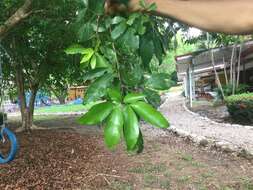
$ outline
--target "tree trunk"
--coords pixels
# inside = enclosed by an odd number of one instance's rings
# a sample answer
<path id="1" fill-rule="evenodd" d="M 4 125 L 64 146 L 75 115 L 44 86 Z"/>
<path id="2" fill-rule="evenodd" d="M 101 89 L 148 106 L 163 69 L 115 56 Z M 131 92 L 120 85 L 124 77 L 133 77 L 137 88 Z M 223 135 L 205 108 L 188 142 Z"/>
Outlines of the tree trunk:
<path id="1" fill-rule="evenodd" d="M 61 92 L 56 90 L 55 88 L 51 87 L 50 88 L 51 90 L 57 98 L 60 104 L 62 105 L 66 103 L 67 91 L 67 87 L 66 90 L 62 90 Z"/>
<path id="2" fill-rule="evenodd" d="M 17 66 L 16 71 L 16 80 L 18 91 L 18 95 L 19 99 L 21 116 L 22 122 L 21 128 L 17 131 L 30 131 L 33 125 L 33 121 L 34 107 L 35 100 L 39 85 L 38 83 L 34 84 L 31 85 L 31 94 L 28 106 L 27 103 L 25 94 L 24 82 L 24 79 L 22 69 L 20 66 Z"/>
<path id="3" fill-rule="evenodd" d="M 60 104 L 62 105 L 66 103 L 65 98 L 65 96 L 57 96 L 57 100 L 58 99 Z"/>
<path id="4" fill-rule="evenodd" d="M 32 0 L 26 0 L 22 6 L 11 16 L 3 23 L 5 24 L 0 25 L 0 40 L 4 38 L 12 28 L 13 28 L 27 17 L 31 14 Z"/>
<path id="5" fill-rule="evenodd" d="M 26 128 L 26 125 L 25 125 L 27 118 L 27 109 L 25 93 L 24 86 L 24 79 L 22 70 L 20 66 L 17 66 L 16 69 L 16 80 L 18 95 L 19 104 L 20 108 L 22 123 L 22 128 Z"/>
<path id="6" fill-rule="evenodd" d="M 38 89 L 39 86 L 37 82 L 36 84 L 32 84 L 31 87 L 31 94 L 29 102 L 28 117 L 28 125 L 29 129 L 33 126 L 33 122 L 34 108 L 35 104 L 36 96 Z"/>

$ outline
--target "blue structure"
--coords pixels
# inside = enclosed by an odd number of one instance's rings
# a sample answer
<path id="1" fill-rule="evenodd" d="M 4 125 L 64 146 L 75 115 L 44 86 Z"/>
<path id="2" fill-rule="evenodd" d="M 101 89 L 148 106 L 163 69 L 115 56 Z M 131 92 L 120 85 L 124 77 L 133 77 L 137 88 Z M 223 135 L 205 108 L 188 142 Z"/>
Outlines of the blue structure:
<path id="1" fill-rule="evenodd" d="M 0 164 L 4 164 L 9 162 L 13 160 L 14 159 L 18 149 L 18 143 L 15 134 L 7 128 L 5 126 L 6 122 L 5 121 L 5 115 L 2 109 L 2 113 L 1 115 L 2 119 L 0 125 L 1 132 L 0 133 L 0 142 L 1 140 L 4 144 L 6 139 L 4 138 L 7 138 L 10 142 L 11 146 L 9 151 L 7 155 L 6 156 L 0 153 Z M 0 52 L 0 105 L 2 106 L 4 99 L 4 93 L 2 83 L 3 85 L 2 68 L 1 50 Z M 0 47 L 4 50 L 2 46 L 0 43 Z"/>
<path id="2" fill-rule="evenodd" d="M 50 97 L 47 96 L 44 92 L 40 91 L 38 91 L 35 98 L 35 107 L 47 106 L 51 106 L 51 102 Z M 31 93 L 30 92 L 26 92 L 26 100 L 28 106 L 31 97 Z"/>
<path id="3" fill-rule="evenodd" d="M 8 138 L 8 139 L 10 142 L 11 146 L 9 152 L 7 156 L 5 156 L 0 153 L 0 164 L 4 164 L 8 163 L 14 159 L 19 147 L 18 144 L 15 134 L 7 128 L 3 127 L 5 128 L 2 128 L 0 135 L 0 140 L 3 140 L 3 138 Z"/>

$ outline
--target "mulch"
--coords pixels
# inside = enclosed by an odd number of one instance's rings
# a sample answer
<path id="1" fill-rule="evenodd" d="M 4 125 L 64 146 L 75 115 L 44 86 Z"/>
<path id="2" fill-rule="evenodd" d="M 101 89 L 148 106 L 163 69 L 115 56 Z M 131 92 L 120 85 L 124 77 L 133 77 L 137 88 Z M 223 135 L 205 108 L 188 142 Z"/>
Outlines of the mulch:
<path id="1" fill-rule="evenodd" d="M 67 131 L 42 130 L 44 131 L 33 131 L 32 134 L 22 133 L 18 134 L 20 149 L 18 154 L 15 160 L 9 164 L 0 166 L 0 189 L 3 190 L 7 189 L 24 190 L 34 190 L 47 189 L 51 190 L 64 189 L 102 189 L 109 185 L 111 180 L 117 179 L 118 180 L 128 181 L 125 174 L 120 173 L 124 167 L 127 168 L 127 155 L 122 151 L 118 150 L 117 153 L 109 151 L 105 148 L 100 136 L 81 135 Z"/>

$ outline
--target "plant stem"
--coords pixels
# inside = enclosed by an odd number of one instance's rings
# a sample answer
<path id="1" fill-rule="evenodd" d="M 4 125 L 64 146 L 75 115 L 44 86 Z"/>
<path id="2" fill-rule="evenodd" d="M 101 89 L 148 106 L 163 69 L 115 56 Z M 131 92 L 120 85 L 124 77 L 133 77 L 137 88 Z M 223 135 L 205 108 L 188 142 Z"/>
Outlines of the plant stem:
<path id="1" fill-rule="evenodd" d="M 117 54 L 117 53 L 114 42 L 112 44 L 113 49 L 115 53 L 116 58 L 115 56 L 116 62 L 116 70 L 120 83 L 120 85 L 121 89 L 123 95 L 124 93 L 124 91 L 122 79 L 120 73 L 120 68 L 118 59 Z"/>

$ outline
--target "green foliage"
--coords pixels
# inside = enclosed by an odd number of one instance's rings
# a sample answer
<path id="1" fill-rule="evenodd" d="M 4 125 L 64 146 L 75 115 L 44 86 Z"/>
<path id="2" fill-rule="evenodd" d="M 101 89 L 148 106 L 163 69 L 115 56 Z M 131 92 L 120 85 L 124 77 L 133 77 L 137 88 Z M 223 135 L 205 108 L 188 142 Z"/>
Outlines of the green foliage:
<path id="1" fill-rule="evenodd" d="M 234 94 L 241 94 L 247 92 L 249 88 L 249 86 L 245 84 L 240 84 L 239 86 L 235 88 L 235 90 Z M 224 85 L 222 86 L 225 97 L 230 96 L 233 94 L 233 85 L 229 84 L 228 85 Z M 220 89 L 218 88 L 215 89 L 215 90 L 218 94 L 219 97 L 222 98 L 222 94 Z"/>
<path id="2" fill-rule="evenodd" d="M 160 96 L 157 91 L 149 89 L 146 88 L 143 92 L 145 95 L 147 100 L 152 106 L 157 108 L 158 107 L 159 107 L 161 103 L 161 99 Z"/>
<path id="3" fill-rule="evenodd" d="M 111 112 L 113 108 L 113 104 L 110 102 L 103 102 L 105 103 L 101 103 L 94 106 L 85 114 L 79 119 L 79 123 L 81 124 L 88 125 L 94 125 L 102 123 L 107 117 Z"/>
<path id="4" fill-rule="evenodd" d="M 124 103 L 132 103 L 142 100 L 144 100 L 145 96 L 144 94 L 136 93 L 129 93 L 131 94 L 127 94 L 124 99 L 124 101 L 123 99 Z"/>
<path id="5" fill-rule="evenodd" d="M 124 129 L 125 139 L 128 151 L 129 150 L 133 150 L 135 146 L 137 143 L 140 132 L 139 126 L 139 122 L 137 117 L 135 113 L 130 106 L 126 106 L 125 110 L 124 111 L 124 120 L 125 124 L 124 125 Z"/>
<path id="6" fill-rule="evenodd" d="M 149 88 L 157 90 L 164 90 L 168 89 L 174 84 L 173 81 L 171 81 L 170 75 L 163 73 L 154 73 L 156 74 L 152 74 L 148 79 L 146 83 L 146 86 Z"/>
<path id="7" fill-rule="evenodd" d="M 168 48 L 169 43 L 165 40 L 169 31 L 164 20 L 146 13 L 125 13 L 118 15 L 105 15 L 98 1 L 86 0 L 82 9 L 78 11 L 77 19 L 73 26 L 77 27 L 77 45 L 71 46 L 65 50 L 65 53 L 74 56 L 79 56 L 81 68 L 85 70 L 86 74 L 84 78 L 87 82 L 89 86 L 84 96 L 84 105 L 101 99 L 104 103 L 96 105 L 89 110 L 85 115 L 80 118 L 80 123 L 86 125 L 91 125 L 100 124 L 104 126 L 104 135 L 106 145 L 111 149 L 115 148 L 120 141 L 122 134 L 126 142 L 127 150 L 139 152 L 143 151 L 143 139 L 139 124 L 140 117 L 156 127 L 165 128 L 169 126 L 168 121 L 163 117 L 161 113 L 151 106 L 158 107 L 160 104 L 160 97 L 157 91 L 169 89 L 172 84 L 170 78 L 171 76 L 162 72 L 153 72 L 151 68 L 151 62 L 152 58 L 156 58 L 158 66 L 162 63 L 163 59 Z M 148 4 L 142 0 L 140 4 L 147 12 L 155 10 L 156 4 Z"/>
<path id="8" fill-rule="evenodd" d="M 123 125 L 124 121 L 123 120 L 123 116 L 122 112 L 121 107 L 117 106 L 118 107 L 115 107 L 108 119 L 105 126 L 104 133 L 105 142 L 108 148 L 112 149 L 115 148 L 116 145 L 119 144 L 121 135 L 123 129 Z"/>
<path id="9" fill-rule="evenodd" d="M 138 115 L 144 120 L 149 123 L 150 123 L 155 126 L 161 128 L 167 128 L 169 125 L 168 121 L 164 118 L 160 112 L 156 111 L 153 107 L 146 103 L 144 102 L 141 101 L 131 104 L 131 106 Z"/>
<path id="10" fill-rule="evenodd" d="M 114 77 L 112 73 L 108 73 L 98 78 L 89 86 L 87 90 L 84 98 L 84 102 L 85 104 L 99 100 L 99 98 L 104 97 L 106 95 L 107 89 L 111 84 L 113 80 Z"/>
<path id="11" fill-rule="evenodd" d="M 242 93 L 244 94 L 233 95 L 226 98 L 225 102 L 228 109 L 228 111 L 233 119 L 237 121 L 239 121 L 243 123 L 253 123 L 253 93 Z"/>
<path id="12" fill-rule="evenodd" d="M 3 70 L 5 79 L 12 85 L 14 89 L 17 89 L 16 80 L 17 70 L 20 70 L 23 80 L 25 91 L 31 91 L 31 86 L 39 86 L 39 89 L 53 94 L 57 97 L 63 97 L 63 101 L 67 95 L 68 86 L 79 83 L 85 71 L 81 70 L 79 63 L 63 52 L 65 48 L 72 44 L 75 39 L 72 28 L 69 23 L 74 22 L 76 11 L 80 5 L 80 1 L 63 0 L 50 1 L 52 0 L 39 1 L 35 0 L 33 4 L 31 12 L 35 13 L 30 15 L 25 20 L 25 21 L 15 27 L 1 42 L 9 55 L 4 57 L 5 62 Z M 0 16 L 0 22 L 5 21 L 20 6 L 25 2 L 16 0 L 12 1 L 8 0 L 9 1 L 0 1 L 0 7 L 1 11 Z M 80 45 L 76 45 L 76 50 L 81 50 Z"/>
<path id="13" fill-rule="evenodd" d="M 139 123 L 139 118 L 141 118 L 155 126 L 161 128 L 167 128 L 169 125 L 168 121 L 164 118 L 160 112 L 159 112 L 146 102 L 137 100 L 143 99 L 143 96 L 131 94 L 126 95 L 123 99 L 126 103 L 119 101 L 118 96 L 119 95 L 116 91 L 111 89 L 112 90 L 108 90 L 109 93 L 114 92 L 113 95 L 114 96 L 110 95 L 111 101 L 110 99 L 105 102 L 98 104 L 94 106 L 85 114 L 79 119 L 79 123 L 85 125 L 91 125 L 100 124 L 105 125 L 104 132 L 105 142 L 109 149 L 114 149 L 119 142 L 120 142 L 121 134 L 123 134 L 127 147 L 127 151 L 132 151 L 141 152 L 143 148 L 143 138 L 140 130 Z M 117 97 L 116 102 L 112 97 Z"/>

